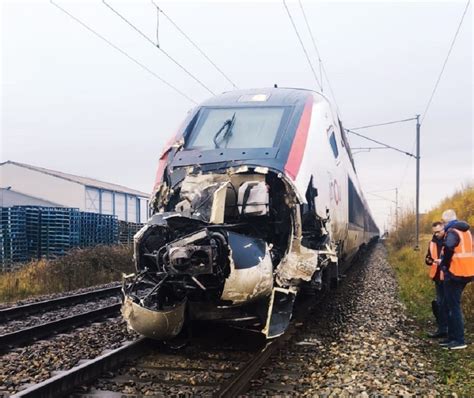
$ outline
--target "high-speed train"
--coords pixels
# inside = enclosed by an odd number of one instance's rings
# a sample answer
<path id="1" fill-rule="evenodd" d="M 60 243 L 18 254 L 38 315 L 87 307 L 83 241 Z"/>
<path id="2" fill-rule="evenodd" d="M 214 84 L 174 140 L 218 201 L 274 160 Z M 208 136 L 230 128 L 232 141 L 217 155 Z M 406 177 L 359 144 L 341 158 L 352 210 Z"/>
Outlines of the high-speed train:
<path id="1" fill-rule="evenodd" d="M 179 334 L 186 322 L 194 320 L 210 320 L 226 322 L 262 332 L 268 339 L 283 334 L 289 323 L 297 294 L 306 289 L 320 290 L 337 284 L 345 266 L 360 248 L 379 234 L 360 188 L 346 135 L 336 112 L 324 95 L 310 90 L 283 88 L 268 88 L 234 91 L 213 97 L 192 110 L 161 154 L 151 205 L 153 213 L 147 224 L 134 237 L 134 254 L 136 273 L 125 277 L 122 313 L 130 328 L 142 335 L 157 339 L 169 339 Z"/>

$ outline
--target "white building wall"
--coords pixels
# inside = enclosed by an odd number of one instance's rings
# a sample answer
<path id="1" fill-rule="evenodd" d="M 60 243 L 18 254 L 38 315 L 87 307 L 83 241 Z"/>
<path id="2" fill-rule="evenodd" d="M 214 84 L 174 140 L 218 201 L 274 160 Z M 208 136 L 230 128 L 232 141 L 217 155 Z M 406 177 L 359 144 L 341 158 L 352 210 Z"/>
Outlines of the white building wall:
<path id="1" fill-rule="evenodd" d="M 4 188 L 11 186 L 13 190 L 28 195 L 63 205 L 64 206 L 78 208 L 85 211 L 85 187 L 81 184 L 70 181 L 50 175 L 13 164 L 7 163 L 0 167 L 0 186 Z"/>

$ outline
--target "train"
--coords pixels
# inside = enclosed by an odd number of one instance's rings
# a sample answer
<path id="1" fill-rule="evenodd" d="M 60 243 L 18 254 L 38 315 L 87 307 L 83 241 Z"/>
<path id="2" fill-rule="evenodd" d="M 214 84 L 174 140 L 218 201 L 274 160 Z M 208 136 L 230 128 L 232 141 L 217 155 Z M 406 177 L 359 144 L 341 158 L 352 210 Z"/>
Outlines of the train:
<path id="1" fill-rule="evenodd" d="M 337 286 L 347 266 L 360 248 L 378 237 L 379 233 L 361 189 L 346 134 L 335 108 L 324 94 L 312 90 L 274 87 L 270 88 L 231 91 L 212 97 L 190 111 L 176 133 L 166 145 L 160 157 L 151 203 L 151 215 L 147 223 L 134 237 L 134 257 L 136 273 L 124 276 L 122 313 L 129 327 L 141 335 L 160 340 L 169 340 L 181 333 L 185 324 L 198 320 L 222 322 L 261 333 L 269 339 L 279 336 L 287 329 L 293 313 L 297 295 L 303 292 L 316 292 Z"/>

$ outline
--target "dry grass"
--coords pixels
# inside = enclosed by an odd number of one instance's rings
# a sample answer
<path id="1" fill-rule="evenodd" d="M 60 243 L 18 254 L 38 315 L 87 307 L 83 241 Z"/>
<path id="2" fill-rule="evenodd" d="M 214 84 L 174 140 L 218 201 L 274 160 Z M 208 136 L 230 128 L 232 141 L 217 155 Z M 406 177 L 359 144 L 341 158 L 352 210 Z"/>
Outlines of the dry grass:
<path id="1" fill-rule="evenodd" d="M 413 213 L 406 211 L 401 220 L 398 230 L 392 232 L 388 242 L 389 254 L 389 260 L 396 272 L 399 283 L 399 294 L 405 304 L 410 315 L 418 321 L 420 332 L 420 338 L 429 325 L 433 325 L 433 316 L 431 312 L 431 302 L 435 297 L 433 282 L 428 278 L 428 268 L 424 263 L 424 259 L 431 234 L 422 235 L 420 239 L 420 251 L 413 251 L 414 241 L 415 218 Z M 465 290 L 462 299 L 462 305 L 465 318 L 465 328 L 467 341 L 471 340 L 468 349 L 456 352 L 439 349 L 434 345 L 430 354 L 434 356 L 437 369 L 440 375 L 440 380 L 446 387 L 448 392 L 454 392 L 461 396 L 474 396 L 474 381 L 472 377 L 474 373 L 474 324 L 474 283 L 469 283 Z M 451 208 L 455 210 L 460 220 L 465 220 L 474 225 L 474 188 L 470 186 L 465 189 L 444 200 L 435 208 L 425 215 L 421 224 L 421 231 L 430 232 L 432 222 L 440 219 L 442 212 L 446 209 Z"/>
<path id="2" fill-rule="evenodd" d="M 120 280 L 122 273 L 133 272 L 132 251 L 131 246 L 114 245 L 116 246 L 97 246 L 93 248 L 81 249 L 74 249 L 64 256 L 56 259 L 33 261 L 23 265 L 16 271 L 0 274 L 0 301 L 14 301 L 39 295 L 62 292 Z"/>

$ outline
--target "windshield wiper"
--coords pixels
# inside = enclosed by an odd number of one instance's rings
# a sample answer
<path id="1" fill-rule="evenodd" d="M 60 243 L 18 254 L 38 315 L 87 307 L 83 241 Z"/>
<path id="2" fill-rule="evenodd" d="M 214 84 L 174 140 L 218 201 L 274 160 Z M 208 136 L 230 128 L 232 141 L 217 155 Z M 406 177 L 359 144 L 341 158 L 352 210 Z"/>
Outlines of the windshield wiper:
<path id="1" fill-rule="evenodd" d="M 225 140 L 228 136 L 232 134 L 232 130 L 233 126 L 234 126 L 236 113 L 234 111 L 234 113 L 231 119 L 227 119 L 223 124 L 222 126 L 213 137 L 213 141 L 215 145 L 215 148 L 220 148 L 219 145 L 217 141 L 220 135 L 224 129 L 226 129 L 225 133 L 222 139 L 223 140 Z"/>

